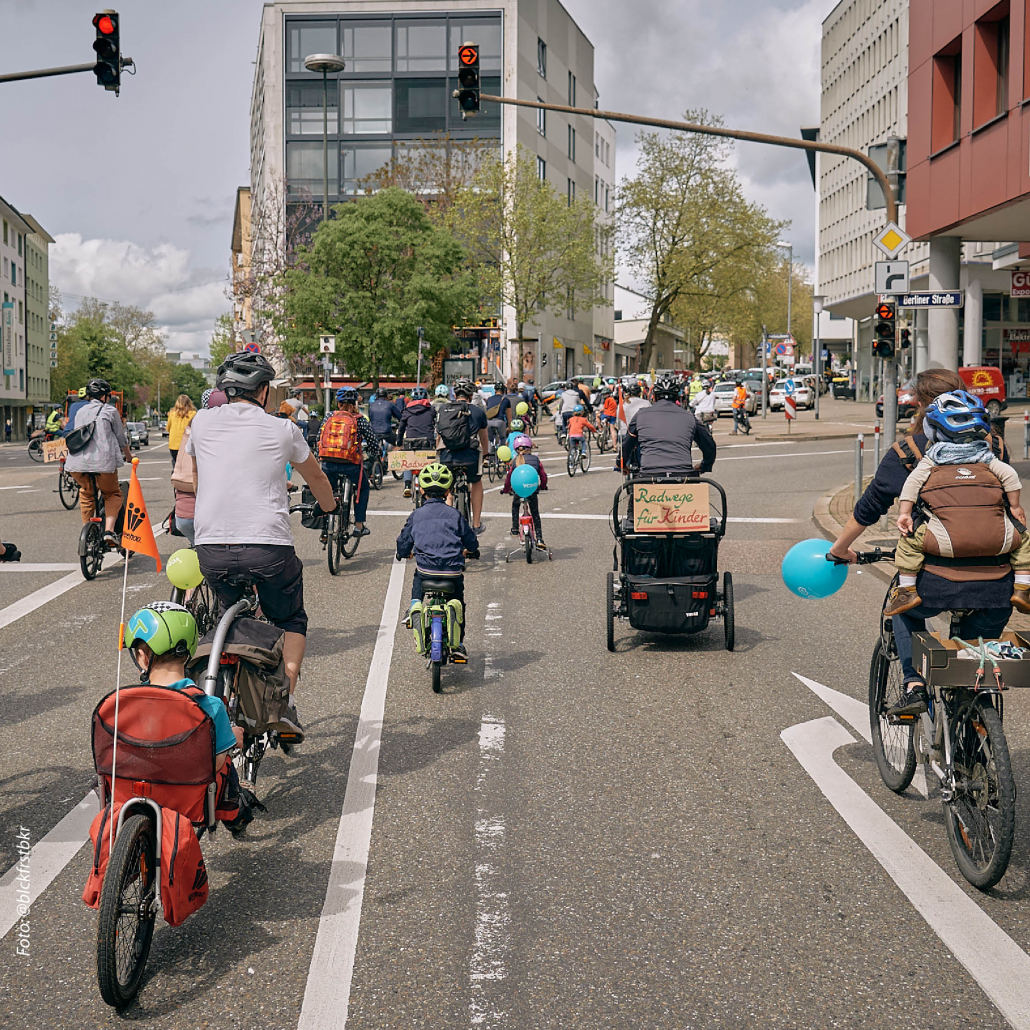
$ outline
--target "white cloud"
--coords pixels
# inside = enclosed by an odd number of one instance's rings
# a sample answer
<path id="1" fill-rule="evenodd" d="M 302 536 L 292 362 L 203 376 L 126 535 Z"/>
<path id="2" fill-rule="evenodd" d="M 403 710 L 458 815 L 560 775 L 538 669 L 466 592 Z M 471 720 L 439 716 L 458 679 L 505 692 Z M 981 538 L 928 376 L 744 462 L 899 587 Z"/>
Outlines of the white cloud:
<path id="1" fill-rule="evenodd" d="M 84 296 L 139 306 L 154 313 L 157 324 L 166 335 L 168 350 L 207 353 L 215 319 L 232 306 L 225 294 L 225 282 L 214 269 L 192 267 L 190 251 L 166 242 L 148 250 L 128 240 L 85 239 L 78 233 L 57 234 L 50 256 L 50 280 L 67 296 L 66 307 L 73 310 Z"/>

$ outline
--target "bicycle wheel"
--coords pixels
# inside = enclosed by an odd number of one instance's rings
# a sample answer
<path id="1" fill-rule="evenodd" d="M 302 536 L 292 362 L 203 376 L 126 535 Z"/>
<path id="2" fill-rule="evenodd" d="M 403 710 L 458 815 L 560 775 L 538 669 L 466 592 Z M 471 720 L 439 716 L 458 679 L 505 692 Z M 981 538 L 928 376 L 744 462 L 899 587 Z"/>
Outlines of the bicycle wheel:
<path id="1" fill-rule="evenodd" d="M 59 482 L 58 491 L 61 502 L 66 509 L 71 510 L 78 504 L 79 494 L 79 486 L 69 473 L 62 469 L 59 475 Z"/>
<path id="2" fill-rule="evenodd" d="M 534 559 L 535 542 L 534 544 L 533 534 L 526 532 L 524 539 L 524 546 L 527 563 L 532 563 Z"/>
<path id="3" fill-rule="evenodd" d="M 93 580 L 102 568 L 103 558 L 103 533 L 99 522 L 89 522 L 83 528 L 80 535 L 80 567 L 86 581 Z"/>
<path id="4" fill-rule="evenodd" d="M 327 560 L 330 573 L 334 576 L 340 571 L 341 542 L 340 527 L 342 520 L 339 514 L 328 515 L 327 530 Z"/>
<path id="5" fill-rule="evenodd" d="M 464 481 L 456 489 L 454 498 L 457 510 L 471 525 L 470 500 L 468 485 Z"/>
<path id="6" fill-rule="evenodd" d="M 185 602 L 185 606 L 193 615 L 197 625 L 198 636 L 202 637 L 216 626 L 219 618 L 219 606 L 216 594 L 205 578 L 191 593 L 189 599 Z"/>
<path id="7" fill-rule="evenodd" d="M 574 476 L 579 465 L 579 460 L 576 449 L 574 447 L 569 450 L 567 461 L 567 472 L 570 478 Z"/>
<path id="8" fill-rule="evenodd" d="M 495 461 L 490 457 L 486 462 L 486 469 L 488 478 L 491 483 L 495 481 L 496 476 Z"/>
<path id="9" fill-rule="evenodd" d="M 988 702 L 973 703 L 964 707 L 950 722 L 956 786 L 955 798 L 943 806 L 949 844 L 961 874 L 975 887 L 985 891 L 998 883 L 1007 870 L 1014 838 L 1016 791 L 1008 748 L 999 714 Z"/>
<path id="10" fill-rule="evenodd" d="M 606 581 L 606 639 L 607 649 L 610 653 L 615 651 L 614 627 L 615 614 L 614 607 L 614 573 L 608 571 Z"/>
<path id="11" fill-rule="evenodd" d="M 585 440 L 580 452 L 580 467 L 584 473 L 588 472 L 591 464 L 591 452 L 589 443 Z"/>
<path id="12" fill-rule="evenodd" d="M 353 487 L 348 483 L 342 503 L 342 510 L 339 542 L 341 552 L 345 558 L 349 559 L 355 554 L 361 538 L 353 535 Z"/>
<path id="13" fill-rule="evenodd" d="M 732 577 L 731 573 L 725 572 L 723 579 L 723 605 L 724 637 L 726 650 L 732 652 L 735 645 L 735 616 Z"/>
<path id="14" fill-rule="evenodd" d="M 441 693 L 442 689 L 441 678 L 442 662 L 434 662 L 431 663 L 432 675 L 432 688 L 435 693 Z"/>
<path id="15" fill-rule="evenodd" d="M 151 907 L 156 888 L 156 834 L 154 822 L 144 814 L 133 814 L 126 819 L 115 840 L 101 891 L 97 937 L 97 978 L 101 995 L 106 1004 L 122 1009 L 133 1000 L 138 992 L 153 935 L 155 913 Z"/>
<path id="16" fill-rule="evenodd" d="M 28 453 L 30 458 L 35 461 L 41 463 L 43 460 L 43 441 L 39 438 L 31 440 L 28 446 Z"/>
<path id="17" fill-rule="evenodd" d="M 889 722 L 885 712 L 900 701 L 904 691 L 903 675 L 900 662 L 896 655 L 892 657 L 885 653 L 882 641 L 877 641 L 872 657 L 869 678 L 869 709 L 872 744 L 877 767 L 886 786 L 896 793 L 903 793 L 910 784 L 915 772 L 916 761 L 912 723 L 897 724 Z"/>
<path id="18" fill-rule="evenodd" d="M 372 463 L 370 477 L 370 482 L 372 487 L 377 490 L 381 489 L 384 477 L 383 470 L 383 466 L 381 462 L 376 461 Z M 401 478 L 401 474 L 393 473 L 395 479 Z"/>

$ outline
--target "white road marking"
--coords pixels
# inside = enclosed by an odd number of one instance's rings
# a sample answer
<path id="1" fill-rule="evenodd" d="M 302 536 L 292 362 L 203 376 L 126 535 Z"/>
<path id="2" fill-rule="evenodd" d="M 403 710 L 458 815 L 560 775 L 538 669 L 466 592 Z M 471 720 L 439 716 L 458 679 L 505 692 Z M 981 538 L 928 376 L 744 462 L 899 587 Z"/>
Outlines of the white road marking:
<path id="1" fill-rule="evenodd" d="M 308 975 L 298 1030 L 341 1030 L 346 1026 L 352 977 L 357 946 L 374 811 L 383 716 L 396 629 L 400 621 L 400 609 L 405 567 L 403 562 L 394 562 L 367 680 L 349 768 L 345 797 L 333 854 L 331 870 Z"/>
<path id="2" fill-rule="evenodd" d="M 0 573 L 11 572 L 43 573 L 68 572 L 81 569 L 78 564 L 66 563 L 20 563 L 6 563 L 0 564 Z"/>
<path id="3" fill-rule="evenodd" d="M 811 690 L 848 723 L 871 745 L 872 741 L 868 704 L 826 686 L 796 673 L 791 674 Z M 919 764 L 916 768 L 912 783 L 924 797 L 928 797 L 929 792 L 923 765 Z"/>
<path id="4" fill-rule="evenodd" d="M 1030 957 L 847 775 L 832 758 L 836 748 L 855 742 L 855 738 L 831 716 L 787 728 L 780 736 L 834 808 L 873 855 L 927 923 L 1016 1030 L 1030 1030 Z"/>
<path id="5" fill-rule="evenodd" d="M 817 456 L 837 454 L 849 454 L 853 453 L 853 448 L 813 452 L 802 452 L 771 455 L 763 454 L 759 455 L 737 456 L 732 456 L 721 458 L 717 458 L 717 461 L 758 460 L 769 460 L 781 458 L 795 458 L 805 456 Z"/>
<path id="6" fill-rule="evenodd" d="M 28 486 L 20 485 L 18 486 L 6 486 L 0 487 L 0 490 L 9 490 L 30 491 L 34 489 Z"/>
<path id="7" fill-rule="evenodd" d="M 470 1003 L 470 1024 L 474 1027 L 498 1027 L 507 1015 L 490 996 L 489 985 L 508 979 L 508 955 L 511 947 L 509 899 L 499 867 L 499 859 L 503 856 L 506 840 L 506 827 L 503 815 L 486 802 L 486 794 L 491 782 L 500 779 L 501 771 L 498 767 L 504 755 L 505 723 L 503 718 L 484 714 L 479 733 L 479 772 L 475 788 L 477 803 L 475 830 L 475 872 L 476 916 L 473 947 L 470 959 L 471 998 Z"/>
<path id="8" fill-rule="evenodd" d="M 89 837 L 89 827 L 100 806 L 96 792 L 90 791 L 83 800 L 43 837 L 31 847 L 29 869 L 29 905 L 33 903 L 71 860 Z M 17 861 L 0 880 L 0 938 L 24 917 L 18 910 L 20 891 L 16 882 L 20 876 Z M 19 828 L 9 828 L 12 834 Z"/>

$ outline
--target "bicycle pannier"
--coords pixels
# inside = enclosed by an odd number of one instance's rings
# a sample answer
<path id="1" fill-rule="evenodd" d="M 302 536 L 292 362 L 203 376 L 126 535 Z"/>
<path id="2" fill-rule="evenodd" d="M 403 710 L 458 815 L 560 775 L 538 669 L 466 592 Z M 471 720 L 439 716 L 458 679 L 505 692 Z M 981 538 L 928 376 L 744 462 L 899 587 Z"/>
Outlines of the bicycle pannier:
<path id="1" fill-rule="evenodd" d="M 467 449 L 471 446 L 470 416 L 471 412 L 470 405 L 466 402 L 457 401 L 445 404 L 440 408 L 437 430 L 446 448 L 451 451 L 455 451 Z"/>
<path id="2" fill-rule="evenodd" d="M 258 735 L 275 726 L 288 702 L 289 684 L 283 659 L 284 632 L 267 623 L 253 618 L 240 618 L 231 625 L 222 655 L 237 656 L 236 691 L 238 703 L 235 721 L 250 734 Z M 214 634 L 214 630 L 203 638 L 189 667 L 188 674 L 196 681 L 205 668 Z"/>
<path id="3" fill-rule="evenodd" d="M 198 838 L 190 821 L 177 811 L 162 807 L 161 876 L 161 897 L 164 919 L 170 926 L 178 926 L 192 913 L 198 910 L 207 900 L 209 889 L 208 877 Z"/>

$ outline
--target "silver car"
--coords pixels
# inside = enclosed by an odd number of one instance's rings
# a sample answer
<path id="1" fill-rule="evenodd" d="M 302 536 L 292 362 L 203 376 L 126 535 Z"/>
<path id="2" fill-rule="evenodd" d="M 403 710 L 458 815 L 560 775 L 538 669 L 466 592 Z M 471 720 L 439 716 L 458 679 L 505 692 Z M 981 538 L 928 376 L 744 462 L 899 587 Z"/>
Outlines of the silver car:
<path id="1" fill-rule="evenodd" d="M 716 414 L 720 416 L 724 414 L 732 416 L 733 408 L 732 404 L 737 385 L 733 382 L 719 382 L 714 389 Z M 757 397 L 753 384 L 749 381 L 743 382 L 746 392 L 746 398 L 744 409 L 749 415 L 755 414 L 757 407 Z"/>

